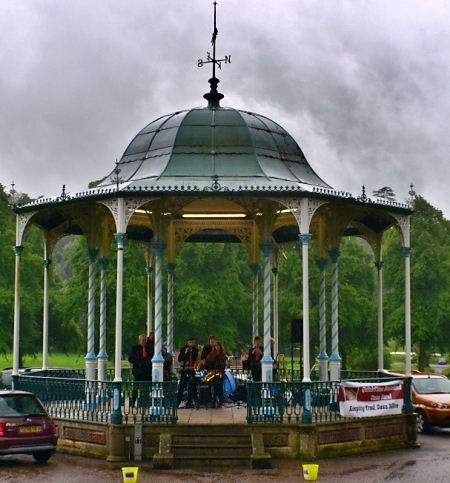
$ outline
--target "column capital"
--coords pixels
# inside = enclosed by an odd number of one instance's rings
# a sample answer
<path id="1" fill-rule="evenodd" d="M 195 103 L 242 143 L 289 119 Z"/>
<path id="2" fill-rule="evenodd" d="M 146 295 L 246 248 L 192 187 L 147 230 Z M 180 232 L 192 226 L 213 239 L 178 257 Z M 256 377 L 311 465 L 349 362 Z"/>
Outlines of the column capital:
<path id="1" fill-rule="evenodd" d="M 51 263 L 51 259 L 44 259 L 42 260 L 43 266 L 43 267 L 47 269 L 47 267 L 48 269 Z"/>
<path id="2" fill-rule="evenodd" d="M 94 248 L 88 248 L 87 251 L 88 256 L 90 264 L 95 262 L 99 252 L 99 250 Z"/>
<path id="3" fill-rule="evenodd" d="M 146 267 L 145 270 L 147 275 L 150 276 L 151 276 L 153 272 L 153 268 L 151 267 Z"/>
<path id="4" fill-rule="evenodd" d="M 157 256 L 162 256 L 165 248 L 165 243 L 163 242 L 151 242 L 151 244 L 152 248 Z"/>
<path id="5" fill-rule="evenodd" d="M 312 236 L 313 235 L 309 233 L 305 233 L 303 234 L 299 234 L 298 236 L 302 243 L 302 245 L 308 245 L 310 240 L 311 240 Z"/>
<path id="6" fill-rule="evenodd" d="M 384 268 L 384 262 L 382 261 L 377 261 L 375 262 L 374 263 L 375 267 L 380 271 Z"/>
<path id="7" fill-rule="evenodd" d="M 249 266 L 251 269 L 254 276 L 256 276 L 260 270 L 261 267 L 260 264 L 254 263 L 256 264 L 249 264 Z"/>
<path id="8" fill-rule="evenodd" d="M 331 249 L 333 250 L 329 250 L 328 252 L 332 261 L 332 263 L 337 263 L 340 255 L 340 250 L 338 249 Z"/>
<path id="9" fill-rule="evenodd" d="M 176 265 L 175 263 L 167 263 L 167 269 L 169 274 L 172 275 L 173 275 Z"/>
<path id="10" fill-rule="evenodd" d="M 411 250 L 413 250 L 409 247 L 403 247 L 403 253 L 405 258 L 410 258 L 411 254 Z"/>
<path id="11" fill-rule="evenodd" d="M 275 248 L 275 244 L 271 242 L 265 242 L 260 244 L 260 247 L 263 253 L 264 257 L 270 257 L 272 253 Z"/>
<path id="12" fill-rule="evenodd" d="M 127 237 L 126 233 L 115 233 L 114 236 L 116 241 L 118 245 L 122 245 L 123 246 Z"/>
<path id="13" fill-rule="evenodd" d="M 316 259 L 316 262 L 318 266 L 320 271 L 324 271 L 328 263 L 328 259 L 326 258 L 322 258 L 320 259 Z"/>
<path id="14" fill-rule="evenodd" d="M 109 262 L 109 259 L 107 258 L 99 257 L 97 260 L 102 270 L 106 270 L 107 266 Z"/>
<path id="15" fill-rule="evenodd" d="M 23 250 L 23 246 L 14 246 L 14 252 L 16 256 L 20 256 Z"/>
<path id="16" fill-rule="evenodd" d="M 278 274 L 278 270 L 280 270 L 276 267 L 274 267 L 273 269 L 272 267 L 272 272 L 274 275 L 275 276 L 279 275 Z"/>

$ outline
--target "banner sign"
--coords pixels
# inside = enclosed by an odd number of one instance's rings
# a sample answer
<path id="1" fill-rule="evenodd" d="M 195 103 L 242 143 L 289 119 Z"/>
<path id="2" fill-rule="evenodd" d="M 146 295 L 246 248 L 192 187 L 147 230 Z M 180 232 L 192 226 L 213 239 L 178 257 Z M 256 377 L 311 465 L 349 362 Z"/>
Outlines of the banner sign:
<path id="1" fill-rule="evenodd" d="M 339 391 L 340 409 L 340 415 L 348 417 L 367 417 L 396 414 L 401 414 L 404 401 L 404 390 L 403 381 L 396 380 L 383 383 L 360 383 L 343 381 L 340 385 Z"/>

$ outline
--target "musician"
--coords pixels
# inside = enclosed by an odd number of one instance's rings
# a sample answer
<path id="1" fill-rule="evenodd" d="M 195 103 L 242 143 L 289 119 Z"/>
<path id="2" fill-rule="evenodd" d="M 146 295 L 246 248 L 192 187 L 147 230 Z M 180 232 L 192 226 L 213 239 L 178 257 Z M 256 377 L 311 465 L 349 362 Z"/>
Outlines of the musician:
<path id="1" fill-rule="evenodd" d="M 152 371 L 151 356 L 147 349 L 147 337 L 144 333 L 139 336 L 139 344 L 133 346 L 128 359 L 132 366 L 132 373 L 135 381 L 133 386 L 132 395 L 130 401 L 130 407 L 134 407 L 138 394 L 138 390 L 140 387 L 140 382 L 150 382 L 152 379 Z M 141 388 L 141 393 L 144 393 L 145 385 L 144 383 Z"/>
<path id="2" fill-rule="evenodd" d="M 172 381 L 172 375 L 173 359 L 171 354 L 167 351 L 167 347 L 163 344 L 161 353 L 164 360 L 163 367 L 163 381 Z"/>
<path id="3" fill-rule="evenodd" d="M 206 360 L 206 366 L 208 371 L 217 371 L 215 376 L 213 380 L 213 384 L 214 396 L 218 408 L 222 407 L 224 400 L 223 390 L 223 386 L 225 371 L 226 364 L 228 359 L 226 354 L 222 342 L 216 341 L 215 345 L 212 351 L 207 355 Z"/>
<path id="4" fill-rule="evenodd" d="M 217 341 L 216 337 L 214 335 L 210 335 L 209 338 L 209 344 L 204 346 L 201 355 L 201 359 L 204 367 L 206 367 L 206 359 L 209 353 L 211 353 L 214 348 L 215 344 L 216 346 Z"/>
<path id="5" fill-rule="evenodd" d="M 184 392 L 187 387 L 187 399 L 186 408 L 192 408 L 196 398 L 196 381 L 194 369 L 194 365 L 198 355 L 198 349 L 195 345 L 195 337 L 189 337 L 187 345 L 181 348 L 178 358 L 181 369 L 181 376 L 178 391 L 178 406 L 180 405 Z"/>
<path id="6" fill-rule="evenodd" d="M 262 371 L 261 360 L 263 356 L 263 350 L 261 347 L 262 339 L 259 335 L 254 338 L 254 347 L 250 350 L 248 359 L 249 361 L 253 381 L 256 382 L 261 381 L 262 377 Z"/>

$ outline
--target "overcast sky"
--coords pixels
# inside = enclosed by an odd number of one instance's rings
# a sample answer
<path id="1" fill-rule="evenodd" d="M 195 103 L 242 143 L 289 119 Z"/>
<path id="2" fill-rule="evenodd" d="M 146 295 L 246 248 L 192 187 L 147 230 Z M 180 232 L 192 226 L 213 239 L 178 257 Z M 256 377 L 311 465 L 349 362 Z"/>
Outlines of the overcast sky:
<path id="1" fill-rule="evenodd" d="M 404 202 L 412 182 L 416 191 L 450 218 L 450 0 L 217 0 L 217 56 L 231 55 L 231 63 L 218 70 L 219 91 L 226 95 L 221 105 L 252 111 L 269 117 L 284 127 L 297 141 L 315 172 L 334 188 L 358 195 L 365 184 L 367 194 L 386 185 L 394 189 L 397 201 Z M 17 191 L 27 193 L 32 197 L 60 195 L 63 183 L 70 194 L 85 190 L 89 182 L 107 176 L 137 131 L 161 115 L 206 104 L 202 96 L 209 88 L 210 66 L 198 68 L 197 63 L 211 48 L 213 0 L 0 0 L 0 181 L 9 192 L 13 180 Z"/>

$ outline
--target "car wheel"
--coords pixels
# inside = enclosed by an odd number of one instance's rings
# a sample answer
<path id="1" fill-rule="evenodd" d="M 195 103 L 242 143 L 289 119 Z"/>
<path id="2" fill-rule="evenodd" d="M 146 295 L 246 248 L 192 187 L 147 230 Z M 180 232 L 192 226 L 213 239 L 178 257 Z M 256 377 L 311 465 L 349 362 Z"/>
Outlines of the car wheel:
<path id="1" fill-rule="evenodd" d="M 33 454 L 33 457 L 37 463 L 43 463 L 47 462 L 50 458 L 52 454 L 51 451 L 42 451 Z"/>
<path id="2" fill-rule="evenodd" d="M 425 434 L 429 432 L 431 426 L 430 425 L 425 414 L 421 409 L 417 410 L 417 432 L 420 434 Z"/>

